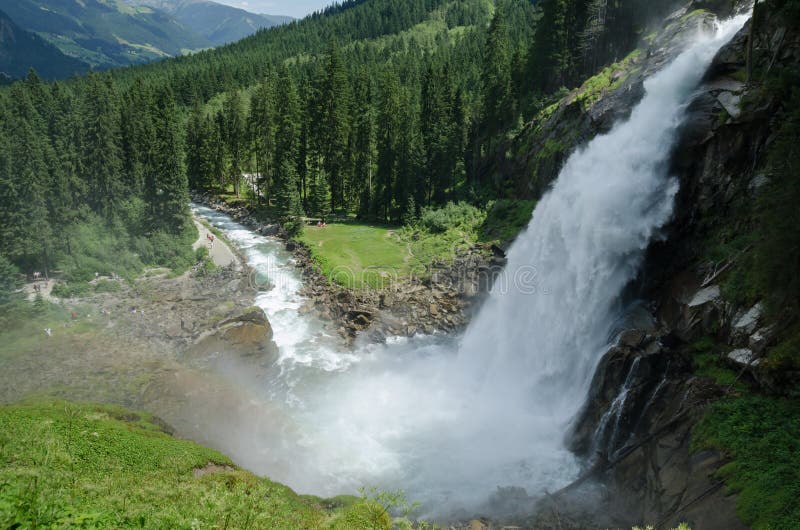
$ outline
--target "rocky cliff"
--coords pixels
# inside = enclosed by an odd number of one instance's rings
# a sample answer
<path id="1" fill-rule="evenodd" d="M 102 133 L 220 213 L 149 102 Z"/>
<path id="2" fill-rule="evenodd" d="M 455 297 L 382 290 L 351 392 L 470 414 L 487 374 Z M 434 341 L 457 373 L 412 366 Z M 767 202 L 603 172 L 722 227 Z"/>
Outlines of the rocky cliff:
<path id="1" fill-rule="evenodd" d="M 598 366 L 584 411 L 572 426 L 568 443 L 588 460 L 588 477 L 601 485 L 601 497 L 594 509 L 609 516 L 605 524 L 626 525 L 647 523 L 670 528 L 683 521 L 703 530 L 747 528 L 736 516 L 736 496 L 727 491 L 717 472 L 727 461 L 723 453 L 692 447 L 693 429 L 709 405 L 742 384 L 762 392 L 784 392 L 800 380 L 798 371 L 772 369 L 765 357 L 775 342 L 775 328 L 758 300 L 734 293 L 736 264 L 753 248 L 746 235 L 752 226 L 750 202 L 767 180 L 767 153 L 777 130 L 776 116 L 785 102 L 757 90 L 758 83 L 746 84 L 746 59 L 750 23 L 718 54 L 689 107 L 671 163 L 672 174 L 681 181 L 674 216 L 662 239 L 651 247 L 641 278 L 626 296 L 642 301 Z M 574 143 L 606 131 L 614 120 L 624 117 L 641 93 L 641 80 L 675 53 L 673 44 L 693 28 L 713 22 L 711 11 L 696 11 L 697 1 L 676 12 L 648 46 L 586 84 L 546 112 L 517 139 L 520 150 L 528 153 L 518 162 L 529 172 L 528 191 L 543 187 Z M 762 63 L 762 70 L 800 68 L 800 35 L 778 16 L 767 14 L 753 37 L 753 58 Z M 698 370 L 698 351 L 713 348 L 716 362 L 727 364 L 737 378 L 725 383 Z M 578 496 L 569 490 L 558 494 L 543 512 L 569 513 Z"/>

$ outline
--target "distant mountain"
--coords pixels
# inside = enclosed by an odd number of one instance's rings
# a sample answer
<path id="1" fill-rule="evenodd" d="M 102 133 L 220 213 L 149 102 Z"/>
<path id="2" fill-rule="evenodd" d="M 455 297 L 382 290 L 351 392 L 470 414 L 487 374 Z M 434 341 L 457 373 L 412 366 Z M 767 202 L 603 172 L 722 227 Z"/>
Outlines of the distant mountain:
<path id="1" fill-rule="evenodd" d="M 134 6 L 119 0 L 0 0 L 0 7 L 20 28 L 37 34 L 53 44 L 65 54 L 96 67 L 111 67 L 145 62 L 213 46 L 210 41 L 182 24 L 165 12 L 146 6 Z"/>
<path id="2" fill-rule="evenodd" d="M 27 75 L 29 69 L 33 67 L 40 77 L 48 79 L 57 79 L 84 73 L 89 70 L 89 65 L 71 57 L 66 56 L 54 46 L 35 34 L 23 30 L 5 13 L 0 10 L 0 84 L 5 84 L 16 78 L 21 78 Z"/>
<path id="3" fill-rule="evenodd" d="M 161 10 L 171 15 L 180 23 L 209 40 L 213 46 L 217 46 L 240 40 L 263 28 L 267 28 L 287 23 L 293 21 L 293 17 L 256 14 L 237 8 L 206 0 L 125 0 L 130 4 L 136 6 L 146 6 Z"/>

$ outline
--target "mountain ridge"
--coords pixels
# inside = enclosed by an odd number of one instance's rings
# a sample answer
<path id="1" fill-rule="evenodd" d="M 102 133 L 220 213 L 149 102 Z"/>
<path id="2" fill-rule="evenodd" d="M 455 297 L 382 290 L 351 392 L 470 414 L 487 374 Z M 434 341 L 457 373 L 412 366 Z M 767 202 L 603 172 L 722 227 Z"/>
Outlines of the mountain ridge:
<path id="1" fill-rule="evenodd" d="M 135 6 L 144 6 L 159 10 L 169 14 L 186 27 L 203 36 L 210 41 L 213 46 L 219 46 L 240 40 L 260 30 L 295 21 L 294 17 L 253 13 L 243 9 L 230 6 L 208 0 L 124 0 L 129 4 Z"/>
<path id="2" fill-rule="evenodd" d="M 56 47 L 34 33 L 28 32 L 21 28 L 4 12 L 0 10 L 0 84 L 18 78 L 23 78 L 32 67 L 40 76 L 46 79 L 57 79 L 85 73 L 89 70 L 89 65 L 64 54 Z"/>
<path id="3" fill-rule="evenodd" d="M 0 0 L 0 7 L 20 29 L 36 35 L 54 46 L 63 54 L 95 68 L 103 69 L 144 63 L 195 52 L 239 40 L 261 29 L 284 23 L 288 18 L 251 14 L 246 11 L 205 0 L 174 1 L 158 0 L 85 0 L 78 2 L 71 0 Z"/>

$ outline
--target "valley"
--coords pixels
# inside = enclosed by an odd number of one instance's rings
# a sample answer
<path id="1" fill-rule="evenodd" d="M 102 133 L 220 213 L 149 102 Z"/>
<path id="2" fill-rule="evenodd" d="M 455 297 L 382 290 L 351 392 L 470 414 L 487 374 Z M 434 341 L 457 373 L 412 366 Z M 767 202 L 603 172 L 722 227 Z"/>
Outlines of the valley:
<path id="1" fill-rule="evenodd" d="M 216 49 L 52 83 L 32 73 L 0 91 L 0 526 L 170 527 L 548 529 L 663 528 L 724 530 L 797 527 L 800 289 L 796 280 L 799 123 L 800 7 L 795 0 L 725 1 L 485 0 L 357 0 L 344 3 Z M 164 3 L 124 5 L 138 14 Z"/>

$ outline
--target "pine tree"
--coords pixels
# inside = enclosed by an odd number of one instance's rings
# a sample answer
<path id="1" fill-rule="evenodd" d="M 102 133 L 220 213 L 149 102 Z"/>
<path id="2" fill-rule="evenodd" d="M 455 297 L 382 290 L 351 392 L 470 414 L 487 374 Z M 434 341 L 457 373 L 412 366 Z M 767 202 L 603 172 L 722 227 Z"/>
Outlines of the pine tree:
<path id="1" fill-rule="evenodd" d="M 245 159 L 247 131 L 246 117 L 241 94 L 238 90 L 232 90 L 223 104 L 223 136 L 229 160 L 229 166 L 228 175 L 234 187 L 235 196 L 240 197 L 240 189 Z"/>
<path id="2" fill-rule="evenodd" d="M 277 123 L 276 150 L 276 160 L 277 172 L 275 176 L 275 212 L 278 219 L 290 235 L 294 236 L 302 229 L 301 221 L 302 211 L 299 190 L 297 170 L 297 157 L 299 134 L 298 118 L 299 112 L 299 101 L 294 82 L 289 73 L 284 68 L 280 74 L 278 85 L 278 99 L 282 102 Z"/>
<path id="3" fill-rule="evenodd" d="M 92 207 L 107 219 L 111 219 L 124 192 L 124 187 L 121 179 L 122 169 L 122 160 L 120 142 L 120 131 L 119 108 L 112 85 L 97 74 L 90 74 L 84 96 L 82 121 L 84 125 L 83 136 L 83 160 L 82 165 L 88 185 L 87 198 Z"/>
<path id="4" fill-rule="evenodd" d="M 484 133 L 488 139 L 490 146 L 492 137 L 510 124 L 515 114 L 515 104 L 513 98 L 511 71 L 512 50 L 509 42 L 508 29 L 502 4 L 498 4 L 490 26 L 487 38 L 484 65 L 482 95 L 483 121 Z"/>
<path id="5" fill-rule="evenodd" d="M 531 50 L 529 54 L 529 77 L 537 90 L 548 93 L 568 84 L 568 76 L 572 61 L 572 56 L 570 48 L 570 34 L 569 30 L 570 6 L 569 0 L 541 0 L 542 17 L 537 27 Z"/>
<path id="6" fill-rule="evenodd" d="M 51 251 L 52 237 L 45 194 L 46 190 L 45 180 L 48 175 L 44 154 L 43 138 L 35 131 L 42 126 L 41 119 L 32 102 L 28 91 L 22 84 L 13 86 L 11 94 L 12 108 L 6 124 L 6 133 L 0 146 L 3 157 L 0 161 L 0 217 L 3 221 L 0 225 L 0 253 L 19 263 L 24 263 L 28 266 L 47 270 Z"/>
<path id="7" fill-rule="evenodd" d="M 270 185 L 274 171 L 276 114 L 275 85 L 276 81 L 271 69 L 269 74 L 257 87 L 251 99 L 249 122 L 250 135 L 252 139 L 252 147 L 258 176 L 257 183 L 259 190 L 259 197 L 263 194 L 268 200 L 270 195 Z"/>
<path id="8" fill-rule="evenodd" d="M 308 209 L 310 215 L 317 217 L 324 217 L 329 210 L 329 203 L 327 178 L 324 169 L 312 179 L 309 186 Z"/>
<path id="9" fill-rule="evenodd" d="M 440 71 L 435 71 L 431 65 L 425 73 L 422 90 L 420 122 L 424 153 L 424 167 L 427 173 L 425 188 L 415 194 L 424 200 L 424 205 L 443 204 L 446 198 L 446 190 L 450 183 L 456 161 L 451 150 L 452 138 L 455 132 L 453 123 L 452 100 L 453 96 L 449 71 L 446 66 Z"/>
<path id="10" fill-rule="evenodd" d="M 324 166 L 328 174 L 331 187 L 331 210 L 335 211 L 339 207 L 346 207 L 345 200 L 345 184 L 348 180 L 348 173 L 350 169 L 348 163 L 348 146 L 350 103 L 350 89 L 347 77 L 338 48 L 335 41 L 331 41 L 328 52 L 326 68 L 326 76 L 322 91 L 322 99 L 324 103 L 323 121 L 324 125 Z"/>
<path id="11" fill-rule="evenodd" d="M 128 193 L 140 196 L 144 193 L 146 174 L 155 140 L 155 133 L 153 129 L 150 112 L 153 104 L 151 90 L 143 84 L 142 79 L 137 79 L 133 87 L 124 95 L 121 116 L 121 129 L 123 169 L 125 176 L 124 186 Z M 149 186 L 153 186 L 152 181 Z"/>
<path id="12" fill-rule="evenodd" d="M 355 90 L 355 102 L 352 121 L 354 129 L 353 154 L 353 175 L 351 187 L 354 190 L 359 190 L 359 203 L 358 212 L 362 215 L 368 213 L 373 192 L 373 185 L 375 158 L 375 122 L 372 84 L 366 70 L 362 70 L 359 75 Z"/>
<path id="13" fill-rule="evenodd" d="M 156 183 L 157 189 L 152 193 L 156 198 L 153 221 L 156 228 L 173 233 L 179 233 L 184 230 L 188 216 L 188 184 L 185 169 L 183 165 L 183 148 L 174 98 L 170 88 L 161 88 L 156 96 L 153 120 L 156 137 L 150 168 L 158 175 Z"/>
<path id="14" fill-rule="evenodd" d="M 203 137 L 206 131 L 204 131 L 205 119 L 201 105 L 197 102 L 194 103 L 187 125 L 186 136 L 186 171 L 188 184 L 191 189 L 205 189 L 202 176 L 202 161 L 204 154 Z"/>
<path id="15" fill-rule="evenodd" d="M 383 221 L 389 221 L 392 205 L 393 194 L 398 179 L 400 140 L 399 136 L 401 125 L 400 119 L 401 115 L 400 82 L 396 72 L 390 71 L 386 76 L 383 83 L 377 132 L 378 155 L 373 210 Z"/>
<path id="16" fill-rule="evenodd" d="M 306 165 L 305 170 L 305 177 L 309 187 L 307 194 L 313 193 L 317 196 L 329 196 L 330 181 L 324 167 L 324 154 L 327 148 L 327 133 L 324 121 L 326 106 L 323 97 L 323 90 L 326 80 L 326 74 L 324 69 L 318 62 L 311 76 L 313 81 L 305 84 L 304 88 L 306 92 L 304 96 L 305 107 L 302 112 L 303 129 L 301 135 L 304 141 L 303 147 Z M 326 206 L 325 211 L 329 210 L 330 205 Z M 319 204 L 314 207 L 319 209 Z M 309 204 L 312 198 L 309 196 Z"/>

